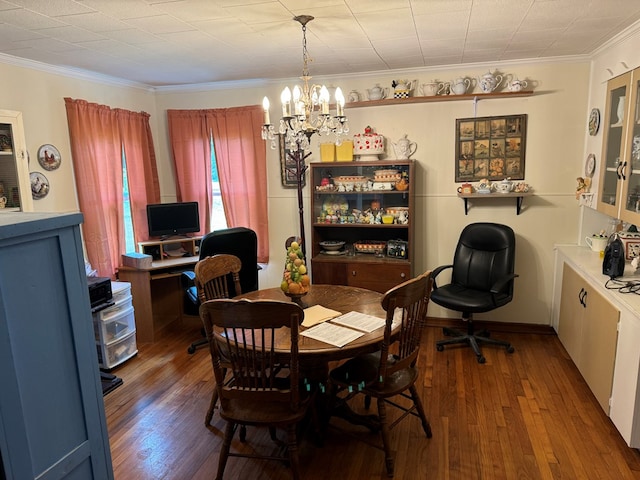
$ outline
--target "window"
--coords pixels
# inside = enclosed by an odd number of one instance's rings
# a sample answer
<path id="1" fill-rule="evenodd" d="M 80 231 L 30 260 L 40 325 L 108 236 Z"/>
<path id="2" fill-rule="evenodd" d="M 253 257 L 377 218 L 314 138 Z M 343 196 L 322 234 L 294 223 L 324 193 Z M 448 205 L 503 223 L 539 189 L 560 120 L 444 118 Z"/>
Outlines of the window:
<path id="1" fill-rule="evenodd" d="M 211 227 L 212 231 L 227 228 L 226 219 L 224 213 L 222 198 L 220 190 L 220 185 L 218 175 L 213 139 L 211 138 L 210 142 L 211 158 L 211 164 L 212 198 L 212 210 Z"/>
<path id="2" fill-rule="evenodd" d="M 123 211 L 125 239 L 125 252 L 135 252 L 137 251 L 134 239 L 132 216 L 131 215 L 131 208 L 129 194 L 128 180 L 126 166 L 126 158 L 123 150 L 122 155 L 123 190 L 123 205 L 124 213 Z"/>

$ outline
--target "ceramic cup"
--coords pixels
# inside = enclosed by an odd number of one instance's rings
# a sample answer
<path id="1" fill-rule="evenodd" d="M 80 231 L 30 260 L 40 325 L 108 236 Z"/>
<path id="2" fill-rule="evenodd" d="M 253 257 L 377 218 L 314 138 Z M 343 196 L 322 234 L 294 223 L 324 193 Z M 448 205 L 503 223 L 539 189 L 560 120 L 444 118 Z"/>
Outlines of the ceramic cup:
<path id="1" fill-rule="evenodd" d="M 604 237 L 586 237 L 585 240 L 587 244 L 591 249 L 593 251 L 597 252 L 604 251 L 606 247 L 608 242 L 608 238 Z"/>

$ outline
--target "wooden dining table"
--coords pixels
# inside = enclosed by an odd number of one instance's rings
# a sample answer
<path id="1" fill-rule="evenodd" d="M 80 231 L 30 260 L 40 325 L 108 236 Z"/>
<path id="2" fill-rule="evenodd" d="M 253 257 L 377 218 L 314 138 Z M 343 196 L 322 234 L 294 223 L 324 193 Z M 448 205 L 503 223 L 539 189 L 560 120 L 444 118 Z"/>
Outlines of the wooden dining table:
<path id="1" fill-rule="evenodd" d="M 317 370 L 315 377 L 326 377 L 325 373 L 328 369 L 328 362 L 341 360 L 378 350 L 384 335 L 384 327 L 381 327 L 341 347 L 334 346 L 305 336 L 299 335 L 299 356 L 301 367 L 308 371 Z M 309 307 L 319 305 L 343 314 L 354 311 L 378 317 L 383 319 L 387 316 L 385 310 L 381 307 L 382 293 L 356 287 L 320 284 L 311 286 L 308 294 L 303 297 L 304 304 Z M 284 294 L 280 288 L 270 288 L 247 293 L 235 297 L 256 300 L 275 300 L 290 301 L 291 299 Z M 289 349 L 288 335 L 284 330 L 281 340 L 282 347 Z M 301 327 L 301 333 L 306 328 Z"/>
<path id="2" fill-rule="evenodd" d="M 299 360 L 301 373 L 309 383 L 320 386 L 320 390 L 323 394 L 327 385 L 330 363 L 377 351 L 384 337 L 384 326 L 339 347 L 301 335 L 299 337 Z M 384 294 L 357 287 L 319 284 L 312 285 L 308 294 L 303 297 L 305 308 L 317 305 L 345 314 L 354 311 L 386 319 L 386 312 L 380 304 Z M 365 426 L 373 431 L 379 430 L 379 423 L 376 415 L 363 415 L 354 413 L 345 403 L 338 408 L 331 408 L 331 416 L 338 416 L 354 424 Z M 270 288 L 247 293 L 234 297 L 254 300 L 273 300 L 292 301 L 278 288 Z M 281 329 L 279 337 L 275 340 L 281 347 L 283 352 L 290 349 L 289 329 Z M 327 409 L 319 415 L 328 421 Z M 333 401 L 325 395 L 319 395 L 326 402 Z M 318 404 L 319 409 L 326 409 L 328 404 Z M 301 327 L 300 332 L 304 331 L 306 327 Z"/>

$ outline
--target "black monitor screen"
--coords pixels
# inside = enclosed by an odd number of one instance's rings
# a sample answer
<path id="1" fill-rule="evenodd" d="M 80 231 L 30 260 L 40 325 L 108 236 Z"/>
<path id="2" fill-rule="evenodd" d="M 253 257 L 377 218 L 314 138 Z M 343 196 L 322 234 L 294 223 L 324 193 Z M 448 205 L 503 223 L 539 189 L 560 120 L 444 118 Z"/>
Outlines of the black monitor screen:
<path id="1" fill-rule="evenodd" d="M 147 214 L 149 237 L 155 237 L 184 234 L 198 232 L 200 231 L 199 211 L 197 202 L 183 202 L 181 203 L 152 204 L 147 205 Z"/>

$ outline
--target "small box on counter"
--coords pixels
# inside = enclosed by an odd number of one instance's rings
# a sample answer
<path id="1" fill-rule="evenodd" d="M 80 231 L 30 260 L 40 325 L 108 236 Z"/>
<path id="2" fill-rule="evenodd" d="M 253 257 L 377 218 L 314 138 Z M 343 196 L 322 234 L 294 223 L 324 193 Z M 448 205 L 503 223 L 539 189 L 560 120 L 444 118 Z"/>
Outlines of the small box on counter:
<path id="1" fill-rule="evenodd" d="M 153 257 L 150 255 L 134 252 L 130 252 L 122 255 L 122 262 L 123 266 L 126 266 L 139 269 L 144 269 L 152 267 L 152 261 Z"/>

